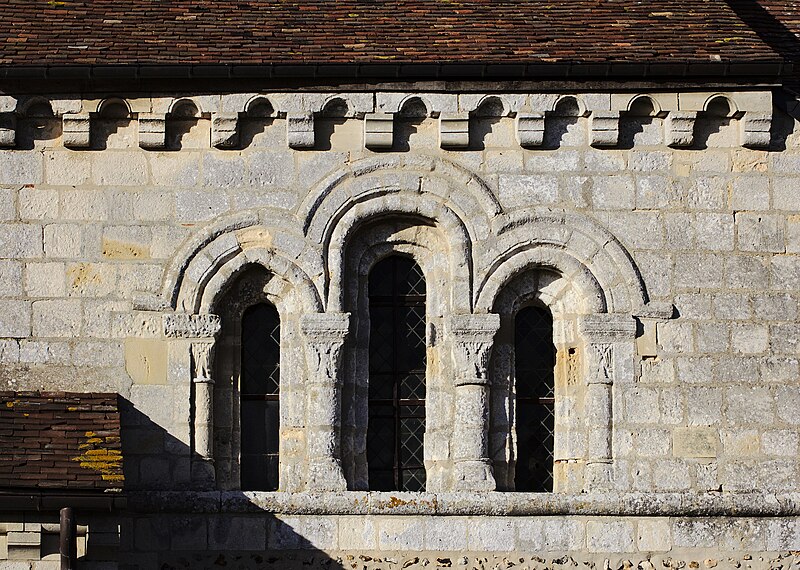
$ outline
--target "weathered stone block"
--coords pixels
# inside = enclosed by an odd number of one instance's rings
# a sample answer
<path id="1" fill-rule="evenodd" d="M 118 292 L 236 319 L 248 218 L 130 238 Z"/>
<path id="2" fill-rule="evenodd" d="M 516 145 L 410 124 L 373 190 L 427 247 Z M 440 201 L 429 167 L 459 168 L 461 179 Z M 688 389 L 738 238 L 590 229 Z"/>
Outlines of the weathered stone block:
<path id="1" fill-rule="evenodd" d="M 674 455 L 678 457 L 697 458 L 713 458 L 717 457 L 717 450 L 719 446 L 719 435 L 718 430 L 714 428 L 694 427 L 687 427 L 685 428 L 676 428 L 673 432 L 672 450 Z"/>
<path id="2" fill-rule="evenodd" d="M 0 302 L 0 337 L 17 338 L 22 338 L 30 336 L 31 332 L 31 304 L 27 301 L 17 301 L 5 300 Z"/>
<path id="3" fill-rule="evenodd" d="M 587 545 L 588 551 L 597 553 L 608 552 L 618 553 L 631 552 L 635 551 L 635 539 L 633 523 L 626 521 L 610 522 L 588 521 L 586 530 L 587 536 Z"/>

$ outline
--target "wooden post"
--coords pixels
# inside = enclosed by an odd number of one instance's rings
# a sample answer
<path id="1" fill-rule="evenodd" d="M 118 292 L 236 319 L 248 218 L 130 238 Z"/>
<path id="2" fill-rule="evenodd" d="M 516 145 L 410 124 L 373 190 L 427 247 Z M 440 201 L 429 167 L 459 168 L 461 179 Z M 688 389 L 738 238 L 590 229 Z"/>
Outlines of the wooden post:
<path id="1" fill-rule="evenodd" d="M 75 570 L 77 562 L 77 530 L 73 507 L 65 507 L 60 510 L 60 566 L 61 570 Z"/>

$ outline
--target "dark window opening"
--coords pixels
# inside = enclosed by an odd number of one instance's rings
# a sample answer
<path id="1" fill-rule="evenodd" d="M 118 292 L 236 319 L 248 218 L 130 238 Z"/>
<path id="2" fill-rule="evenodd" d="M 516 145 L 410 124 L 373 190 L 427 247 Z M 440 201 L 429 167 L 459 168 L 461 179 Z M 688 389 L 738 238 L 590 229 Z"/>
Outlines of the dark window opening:
<path id="1" fill-rule="evenodd" d="M 409 257 L 391 256 L 376 264 L 369 276 L 370 345 L 369 350 L 369 420 L 367 438 L 367 450 L 369 485 L 372 490 L 393 491 L 424 491 L 426 480 L 424 464 L 423 442 L 425 429 L 426 367 L 426 286 L 424 276 L 419 266 Z"/>
<path id="2" fill-rule="evenodd" d="M 554 369 L 556 361 L 556 351 L 553 341 L 553 317 L 547 309 L 530 305 L 520 310 L 515 317 L 515 370 L 517 451 L 515 477 L 515 487 L 516 491 L 548 492 L 553 490 L 554 413 Z"/>
<path id="3" fill-rule="evenodd" d="M 242 321 L 241 386 L 241 458 L 240 469 L 242 490 L 271 491 L 278 489 L 279 432 L 280 319 L 276 308 L 267 304 L 258 304 L 245 311 Z"/>

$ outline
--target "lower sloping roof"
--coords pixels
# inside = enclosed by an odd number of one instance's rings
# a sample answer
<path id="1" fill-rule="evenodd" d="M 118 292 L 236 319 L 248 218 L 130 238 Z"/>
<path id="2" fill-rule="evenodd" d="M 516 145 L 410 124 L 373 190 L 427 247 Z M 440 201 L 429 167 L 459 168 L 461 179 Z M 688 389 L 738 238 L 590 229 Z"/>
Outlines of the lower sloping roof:
<path id="1" fill-rule="evenodd" d="M 23 392 L 0 392 L 0 491 L 23 489 L 85 491 L 121 490 L 123 480 L 118 394 L 108 393 Z"/>

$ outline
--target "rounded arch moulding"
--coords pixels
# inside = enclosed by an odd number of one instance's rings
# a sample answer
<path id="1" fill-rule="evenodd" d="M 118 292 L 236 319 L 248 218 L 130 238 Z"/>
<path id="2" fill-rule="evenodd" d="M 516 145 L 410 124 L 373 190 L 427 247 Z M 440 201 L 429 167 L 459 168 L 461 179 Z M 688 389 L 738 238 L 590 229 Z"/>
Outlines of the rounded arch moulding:
<path id="1" fill-rule="evenodd" d="M 493 230 L 496 242 L 475 259 L 475 267 L 483 269 L 475 278 L 475 305 L 477 313 L 491 311 L 498 296 L 510 281 L 527 270 L 542 269 L 553 271 L 570 280 L 582 294 L 582 306 L 578 311 L 585 313 L 628 313 L 636 316 L 670 318 L 673 307 L 650 301 L 645 282 L 631 255 L 615 236 L 593 219 L 581 214 L 559 210 L 542 210 L 498 217 Z"/>
<path id="2" fill-rule="evenodd" d="M 322 312 L 322 301 L 312 277 L 321 273 L 321 266 L 308 243 L 298 230 L 298 225 L 284 212 L 246 211 L 216 221 L 197 231 L 186 240 L 173 257 L 162 278 L 161 300 L 163 308 L 192 313 L 206 313 L 210 311 L 216 298 L 239 272 L 250 265 L 260 265 L 293 288 L 299 296 L 298 299 L 306 312 Z"/>
<path id="3" fill-rule="evenodd" d="M 494 191 L 478 176 L 456 163 L 427 155 L 401 156 L 377 157 L 358 161 L 324 179 L 298 207 L 297 218 L 302 221 L 304 233 L 311 242 L 321 245 L 325 279 L 325 296 L 334 307 L 340 300 L 342 273 L 348 243 L 359 227 L 374 221 L 390 218 L 415 218 L 440 230 L 446 237 L 454 275 L 470 283 L 472 272 L 472 251 L 474 244 L 490 237 L 492 219 L 503 212 Z"/>

